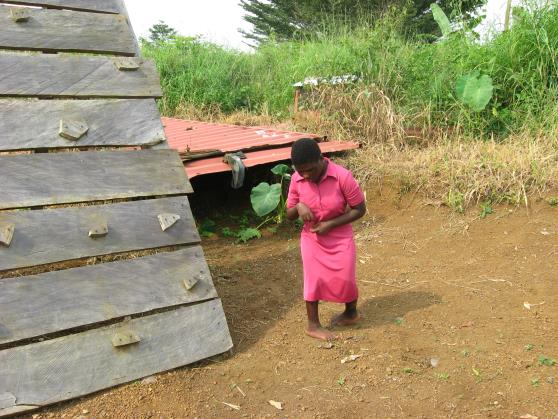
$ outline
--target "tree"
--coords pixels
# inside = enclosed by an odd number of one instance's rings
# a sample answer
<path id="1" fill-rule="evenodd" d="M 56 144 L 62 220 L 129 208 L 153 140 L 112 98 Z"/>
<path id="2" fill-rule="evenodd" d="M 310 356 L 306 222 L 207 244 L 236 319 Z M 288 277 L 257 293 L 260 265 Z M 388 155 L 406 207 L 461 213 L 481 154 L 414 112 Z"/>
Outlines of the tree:
<path id="1" fill-rule="evenodd" d="M 273 37 L 280 41 L 300 38 L 319 30 L 323 30 L 324 22 L 339 21 L 350 25 L 359 22 L 363 18 L 369 20 L 379 19 L 390 7 L 396 7 L 406 14 L 405 26 L 408 33 L 415 34 L 432 34 L 439 35 L 439 29 L 430 12 L 430 4 L 435 1 L 430 0 L 397 0 L 393 1 L 375 0 L 240 0 L 240 5 L 247 13 L 243 18 L 254 26 L 252 32 L 241 31 L 247 39 L 261 42 Z M 458 11 L 465 20 L 473 19 L 479 6 L 485 4 L 487 0 L 438 0 L 436 3 L 451 17 L 453 11 Z"/>
<path id="2" fill-rule="evenodd" d="M 153 25 L 149 30 L 150 35 L 149 36 L 149 42 L 156 43 L 163 43 L 167 42 L 173 38 L 177 35 L 177 31 L 162 21 L 159 21 L 159 23 Z"/>

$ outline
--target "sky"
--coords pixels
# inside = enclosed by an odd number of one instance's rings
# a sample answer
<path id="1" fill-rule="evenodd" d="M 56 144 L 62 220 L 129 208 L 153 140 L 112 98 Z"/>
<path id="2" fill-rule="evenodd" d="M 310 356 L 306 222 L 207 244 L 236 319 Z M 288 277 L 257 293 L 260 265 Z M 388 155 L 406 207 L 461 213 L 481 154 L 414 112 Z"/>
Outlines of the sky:
<path id="1" fill-rule="evenodd" d="M 238 29 L 250 30 L 251 25 L 243 20 L 243 10 L 238 4 L 239 0 L 125 0 L 126 5 L 136 36 L 147 37 L 149 28 L 160 20 L 177 30 L 179 34 L 187 36 L 201 35 L 207 40 L 222 45 L 243 50 L 249 50 L 248 46 L 243 43 L 243 38 Z"/>
<path id="2" fill-rule="evenodd" d="M 126 4 L 136 35 L 146 37 L 151 26 L 161 20 L 177 30 L 182 35 L 189 36 L 202 35 L 204 39 L 222 45 L 246 51 L 250 48 L 244 43 L 242 35 L 238 31 L 239 27 L 249 32 L 251 25 L 243 20 L 244 11 L 238 4 L 239 0 L 126 0 Z M 484 31 L 490 26 L 502 29 L 503 25 L 506 5 L 506 0 L 489 0 L 486 7 L 487 19 L 482 26 Z M 518 4 L 521 0 L 513 0 L 513 4 Z"/>

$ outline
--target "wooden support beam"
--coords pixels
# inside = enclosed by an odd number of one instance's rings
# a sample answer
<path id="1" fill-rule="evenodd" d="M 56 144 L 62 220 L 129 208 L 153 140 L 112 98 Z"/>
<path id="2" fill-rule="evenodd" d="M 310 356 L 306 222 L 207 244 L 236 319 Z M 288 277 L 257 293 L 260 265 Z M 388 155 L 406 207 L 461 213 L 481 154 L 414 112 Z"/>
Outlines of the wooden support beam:
<path id="1" fill-rule="evenodd" d="M 217 297 L 201 247 L 197 246 L 173 252 L 161 253 L 140 258 L 44 273 L 39 275 L 0 280 L 0 346 L 85 326 L 169 307 L 211 299 Z M 189 291 L 184 287 L 183 281 L 197 282 Z"/>
<path id="2" fill-rule="evenodd" d="M 0 151 L 25 150 L 39 148 L 49 149 L 75 147 L 151 146 L 166 141 L 159 113 L 155 101 L 151 99 L 74 100 L 0 99 Z M 60 121 L 81 121 L 87 125 L 87 132 L 77 139 L 68 139 L 60 134 Z"/>
<path id="3" fill-rule="evenodd" d="M 36 6 L 55 9 L 63 9 L 92 12 L 105 13 L 123 13 L 124 11 L 121 0 L 28 0 L 11 0 L 7 1 L 0 1 L 0 3 L 5 3 L 29 6 Z"/>
<path id="4" fill-rule="evenodd" d="M 89 394 L 93 392 L 181 366 L 225 352 L 233 346 L 220 300 L 216 299 L 170 311 L 139 318 L 112 326 L 0 351 L 0 363 L 1 367 L 0 384 L 0 416 L 20 411 L 32 409 Z M 138 343 L 114 348 L 112 341 L 114 333 L 132 332 L 142 339 Z"/>
<path id="5" fill-rule="evenodd" d="M 0 209 L 11 209 L 55 204 L 74 203 L 122 198 L 143 197 L 186 194 L 193 191 L 185 175 L 183 164 L 175 150 L 140 150 L 138 151 L 114 151 L 67 153 L 58 153 L 0 156 L 0 177 L 2 181 L 0 199 Z"/>
<path id="6" fill-rule="evenodd" d="M 187 197 L 173 197 L 100 205 L 84 206 L 43 210 L 12 211 L 0 212 L 0 226 L 16 226 L 14 235 L 9 247 L 0 246 L 0 271 L 4 271 L 74 259 L 177 245 L 198 243 L 200 239 L 190 209 Z M 89 238 L 88 233 L 94 221 L 104 219 L 110 229 L 107 235 L 96 239 Z M 163 212 L 170 212 L 180 215 L 180 220 L 170 228 L 162 232 L 158 216 Z"/>
<path id="7" fill-rule="evenodd" d="M 55 55 L 43 54 L 28 54 L 0 53 L 0 96 L 44 97 L 81 98 L 134 98 L 157 97 L 162 95 L 157 72 L 153 61 L 139 59 L 139 68 L 135 71 L 122 71 L 117 68 L 116 58 L 59 54 Z"/>
<path id="8" fill-rule="evenodd" d="M 134 56 L 136 52 L 134 35 L 125 15 L 91 13 L 83 12 L 24 8 L 0 6 L 0 22 L 4 22 L 0 31 L 0 49 L 33 50 L 49 52 L 79 52 L 100 53 L 129 56 Z M 15 12 L 26 13 L 19 20 L 11 19 Z"/>

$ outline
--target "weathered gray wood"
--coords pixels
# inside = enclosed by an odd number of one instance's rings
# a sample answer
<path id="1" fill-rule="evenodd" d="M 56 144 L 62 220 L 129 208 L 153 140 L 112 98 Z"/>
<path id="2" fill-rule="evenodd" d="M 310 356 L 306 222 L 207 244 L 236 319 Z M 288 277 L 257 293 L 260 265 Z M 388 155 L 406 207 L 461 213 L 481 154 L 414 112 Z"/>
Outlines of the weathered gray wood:
<path id="1" fill-rule="evenodd" d="M 17 404 L 41 406 L 85 395 L 96 391 L 184 365 L 227 351 L 232 345 L 220 299 L 210 301 L 167 312 L 135 319 L 123 324 L 85 332 L 42 342 L 0 351 L 0 393 L 10 393 L 15 396 Z M 140 337 L 141 341 L 135 344 L 118 348 L 113 347 L 111 339 L 118 331 L 132 331 Z M 5 410 L 0 410 L 0 415 L 5 414 Z"/>
<path id="2" fill-rule="evenodd" d="M 152 199 L 113 204 L 39 210 L 13 211 L 0 212 L 0 225 L 15 224 L 15 231 L 10 247 L 0 246 L 0 271 L 87 257 L 174 245 L 196 243 L 200 241 L 189 205 L 187 197 L 174 197 L 170 198 Z M 101 217 L 107 220 L 109 232 L 105 237 L 94 239 L 88 237 L 88 232 L 91 227 L 91 222 Z M 163 233 L 157 216 L 163 212 L 170 212 L 180 215 L 181 219 Z"/>
<path id="3" fill-rule="evenodd" d="M 106 14 L 56 10 L 38 9 L 24 9 L 17 7 L 0 6 L 0 21 L 2 25 L 0 32 L 0 48 L 7 49 L 49 51 L 47 52 L 88 52 L 130 56 L 134 56 L 136 52 L 133 33 L 128 23 L 126 16 L 118 14 Z M 25 10 L 28 15 L 27 20 L 20 22 L 13 22 L 12 15 L 14 9 Z"/>
<path id="4" fill-rule="evenodd" d="M 29 0 L 31 1 L 23 0 L 9 0 L 7 3 L 31 6 L 37 6 L 55 9 L 63 9 L 94 12 L 109 13 L 123 13 L 124 11 L 121 0 Z M 5 1 L 0 1 L 0 3 L 6 3 Z"/>
<path id="5" fill-rule="evenodd" d="M 162 253 L 135 259 L 57 271 L 31 276 L 1 280 L 0 286 L 0 345 L 37 337 L 109 320 L 137 314 L 172 306 L 211 299 L 217 297 L 201 247 L 197 246 L 167 253 Z M 197 280 L 196 284 L 188 291 L 183 284 L 183 280 Z"/>
<path id="6" fill-rule="evenodd" d="M 116 58 L 57 54 L 30 54 L 0 53 L 0 96 L 59 97 L 111 98 L 126 97 L 161 97 L 161 91 L 157 72 L 153 60 L 143 60 L 138 71 L 119 71 L 115 63 Z"/>
<path id="7" fill-rule="evenodd" d="M 186 177 L 183 164 L 175 150 L 140 150 L 138 151 L 115 151 L 59 153 L 0 156 L 0 178 L 1 182 L 0 209 L 6 209 L 56 204 L 135 197 L 182 194 L 193 192 Z"/>
<path id="8" fill-rule="evenodd" d="M 76 100 L 0 99 L 0 150 L 5 151 L 39 148 L 56 148 L 102 146 L 141 146 L 157 144 L 165 140 L 164 132 L 155 100 L 149 99 Z M 59 136 L 60 119 L 83 120 L 88 126 L 87 134 L 77 140 L 68 140 Z"/>

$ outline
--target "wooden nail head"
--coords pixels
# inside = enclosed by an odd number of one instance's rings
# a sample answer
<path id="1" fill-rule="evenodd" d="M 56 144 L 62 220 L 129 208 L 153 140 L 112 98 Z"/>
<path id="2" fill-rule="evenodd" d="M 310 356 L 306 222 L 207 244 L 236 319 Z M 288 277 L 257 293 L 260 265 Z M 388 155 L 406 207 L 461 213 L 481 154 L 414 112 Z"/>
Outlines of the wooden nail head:
<path id="1" fill-rule="evenodd" d="M 20 23 L 29 21 L 30 16 L 29 11 L 25 8 L 15 7 L 11 7 L 10 10 L 11 19 L 16 23 Z"/>
<path id="2" fill-rule="evenodd" d="M 186 290 L 190 291 L 199 281 L 203 279 L 204 278 L 200 275 L 196 275 L 195 277 L 189 278 L 183 280 L 183 283 L 186 289 Z"/>
<path id="3" fill-rule="evenodd" d="M 114 334 L 111 341 L 114 347 L 120 347 L 129 345 L 140 342 L 141 338 L 133 332 L 129 331 L 119 331 Z"/>
<path id="4" fill-rule="evenodd" d="M 163 213 L 158 215 L 158 219 L 162 230 L 165 231 L 169 228 L 173 226 L 180 218 L 180 215 L 176 214 L 168 213 Z"/>
<path id="5" fill-rule="evenodd" d="M 119 71 L 136 71 L 140 68 L 141 60 L 137 58 L 133 57 L 125 57 L 123 58 L 116 58 L 115 57 L 114 62 Z"/>
<path id="6" fill-rule="evenodd" d="M 0 244 L 5 245 L 3 246 L 9 247 L 13 237 L 15 230 L 15 225 L 12 223 L 0 223 Z"/>
<path id="7" fill-rule="evenodd" d="M 108 223 L 106 219 L 99 217 L 95 218 L 97 219 L 92 220 L 91 227 L 87 235 L 91 238 L 97 238 L 106 236 L 108 233 Z"/>
<path id="8" fill-rule="evenodd" d="M 76 141 L 78 140 L 88 132 L 89 127 L 84 121 L 68 119 L 61 119 L 59 129 L 59 135 L 64 138 L 69 140 Z"/>

